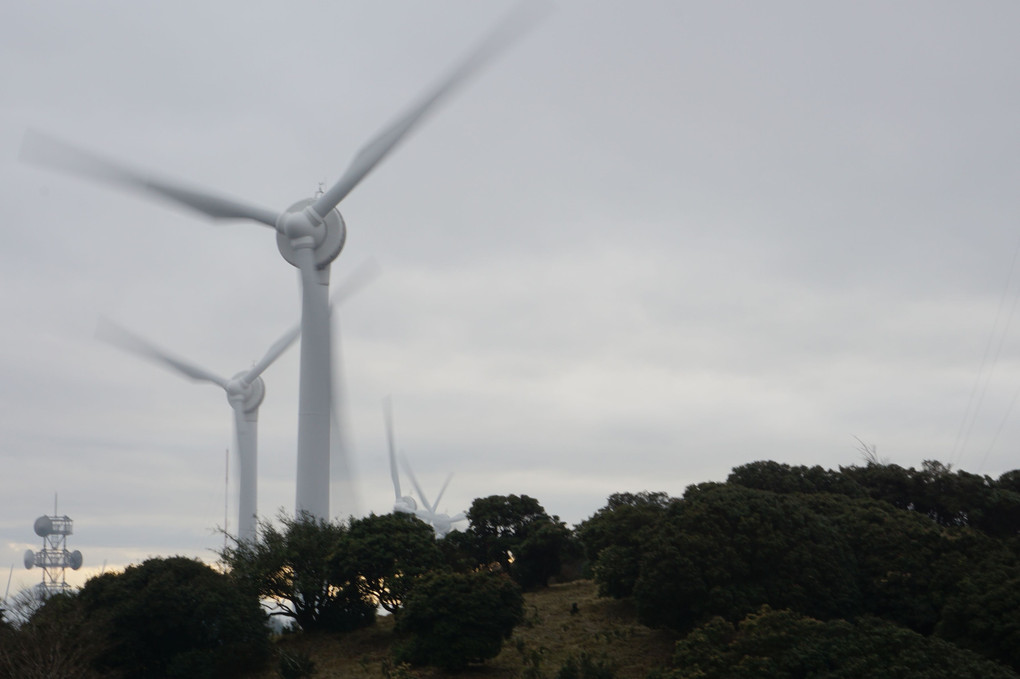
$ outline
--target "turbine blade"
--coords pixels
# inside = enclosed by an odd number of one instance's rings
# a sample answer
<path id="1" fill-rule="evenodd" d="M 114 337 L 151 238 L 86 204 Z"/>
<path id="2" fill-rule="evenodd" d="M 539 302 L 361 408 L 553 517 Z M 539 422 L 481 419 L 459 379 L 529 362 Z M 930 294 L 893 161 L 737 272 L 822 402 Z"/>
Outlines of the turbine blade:
<path id="1" fill-rule="evenodd" d="M 427 498 L 418 482 L 416 477 L 414 474 L 409 462 L 406 458 L 401 458 L 406 472 L 410 478 L 414 487 L 423 503 L 428 509 L 432 506 L 427 499 Z M 430 510 L 429 514 L 434 514 L 434 510 Z"/>
<path id="2" fill-rule="evenodd" d="M 340 347 L 338 324 L 338 314 L 332 314 L 330 319 L 331 341 L 331 408 L 330 461 L 332 494 L 336 496 L 334 515 L 342 516 L 355 516 L 359 515 L 360 499 L 354 466 L 351 441 L 345 384 L 343 379 L 342 354 Z"/>
<path id="3" fill-rule="evenodd" d="M 63 171 L 86 178 L 117 185 L 132 190 L 155 195 L 169 201 L 192 209 L 214 219 L 250 219 L 276 229 L 277 214 L 272 211 L 194 189 L 157 178 L 36 131 L 29 130 L 24 135 L 20 153 L 20 160 Z"/>
<path id="4" fill-rule="evenodd" d="M 383 411 L 387 438 L 389 458 L 390 471 L 395 494 L 395 498 L 398 502 L 402 496 L 396 459 L 394 436 L 394 431 L 392 417 L 392 403 L 391 399 L 388 395 L 383 401 Z"/>
<path id="5" fill-rule="evenodd" d="M 467 516 L 464 512 L 460 512 L 450 518 L 450 522 L 452 523 L 467 520 Z"/>
<path id="6" fill-rule="evenodd" d="M 452 471 L 447 477 L 436 499 L 436 501 L 432 508 L 432 512 L 435 513 L 437 512 L 440 501 L 448 486 L 453 477 Z"/>
<path id="7" fill-rule="evenodd" d="M 258 377 L 297 340 L 301 333 L 301 328 L 300 324 L 296 324 L 282 336 L 271 346 L 267 352 L 245 375 L 243 380 L 248 385 Z"/>
<path id="8" fill-rule="evenodd" d="M 356 153 L 347 169 L 337 182 L 312 204 L 313 209 L 321 218 L 337 206 L 404 138 L 433 107 L 511 43 L 536 21 L 538 15 L 531 6 L 527 12 L 517 11 L 502 22 L 459 63 L 430 89 L 414 104 L 394 119 Z"/>
<path id="9" fill-rule="evenodd" d="M 148 360 L 167 366 L 192 379 L 200 381 L 206 381 L 218 385 L 226 390 L 228 383 L 226 379 L 189 362 L 177 358 L 109 320 L 101 316 L 97 326 L 96 337 L 100 339 Z"/>
<path id="10" fill-rule="evenodd" d="M 331 298 L 331 307 L 342 303 L 365 288 L 381 274 L 381 268 L 377 260 L 373 258 L 369 258 L 358 265 L 339 285 L 335 286 Z"/>

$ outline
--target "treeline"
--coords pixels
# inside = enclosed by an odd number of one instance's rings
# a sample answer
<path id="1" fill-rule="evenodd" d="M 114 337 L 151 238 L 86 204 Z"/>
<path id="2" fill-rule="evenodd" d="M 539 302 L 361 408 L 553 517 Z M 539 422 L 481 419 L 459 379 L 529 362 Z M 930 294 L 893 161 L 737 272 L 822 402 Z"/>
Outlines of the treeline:
<path id="1" fill-rule="evenodd" d="M 569 528 L 531 497 L 511 495 L 476 499 L 468 513 L 469 527 L 438 541 L 431 527 L 412 515 L 397 513 L 334 521 L 282 516 L 275 522 L 260 522 L 255 541 L 239 541 L 221 552 L 222 570 L 185 557 L 156 558 L 90 579 L 80 591 L 42 601 L 29 598 L 19 612 L 20 624 L 0 623 L 0 677 L 163 679 L 169 677 L 218 679 L 251 676 L 273 658 L 267 615 L 285 619 L 288 631 L 340 634 L 373 624 L 380 609 L 395 615 L 394 662 L 458 670 L 496 656 L 516 625 L 524 620 L 523 590 L 544 587 L 568 559 L 580 560 L 579 548 Z M 308 656 L 283 655 L 277 659 L 281 676 L 294 678 L 313 675 L 315 665 Z"/>
<path id="2" fill-rule="evenodd" d="M 643 623 L 675 629 L 682 639 L 670 677 L 905 676 L 915 677 L 1010 676 L 1020 667 L 1020 496 L 1017 471 L 993 480 L 928 462 L 919 470 L 876 464 L 832 470 L 758 462 L 735 468 L 725 483 L 705 483 L 689 487 L 681 499 L 658 493 L 618 494 L 576 530 L 602 595 L 632 598 Z M 877 642 L 885 637 L 899 640 L 894 644 Z M 846 667 L 870 667 L 865 674 Z"/>
<path id="3" fill-rule="evenodd" d="M 79 593 L 52 598 L 21 617 L 20 625 L 0 624 L 0 677 L 244 677 L 273 660 L 266 615 L 284 619 L 291 631 L 339 634 L 374 624 L 380 609 L 394 616 L 393 661 L 456 670 L 495 657 L 524 616 L 522 592 L 576 577 L 593 577 L 602 596 L 631 600 L 643 624 L 673 631 L 678 641 L 673 664 L 657 673 L 657 679 L 836 678 L 869 676 L 1020 678 L 1020 472 L 1010 472 L 995 480 L 927 462 L 918 470 L 876 463 L 833 470 L 757 461 L 734 469 L 726 482 L 693 485 L 679 498 L 653 492 L 613 494 L 602 509 L 572 529 L 526 494 L 477 498 L 468 512 L 469 527 L 437 540 L 431 528 L 411 515 L 397 513 L 335 522 L 287 516 L 260 524 L 256 540 L 236 543 L 222 552 L 220 570 L 183 557 L 155 559 L 89 580 Z M 286 655 L 275 658 L 281 677 L 308 677 L 315 671 L 311 657 Z M 593 679 L 596 675 L 565 665 L 555 679 Z M 597 677 L 610 679 L 611 667 L 600 664 Z"/>

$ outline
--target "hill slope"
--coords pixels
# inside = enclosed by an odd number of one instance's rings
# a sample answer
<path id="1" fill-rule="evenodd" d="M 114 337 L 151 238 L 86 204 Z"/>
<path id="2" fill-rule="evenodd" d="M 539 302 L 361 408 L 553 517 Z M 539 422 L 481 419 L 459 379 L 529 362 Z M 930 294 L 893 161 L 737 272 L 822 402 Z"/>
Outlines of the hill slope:
<path id="1" fill-rule="evenodd" d="M 565 660 L 583 652 L 595 660 L 606 659 L 615 669 L 617 679 L 643 679 L 649 670 L 665 665 L 672 654 L 676 637 L 668 632 L 652 630 L 637 623 L 634 613 L 626 603 L 597 597 L 595 583 L 585 580 L 553 586 L 525 596 L 525 623 L 518 627 L 497 658 L 454 675 L 430 668 L 396 668 L 391 660 L 392 618 L 382 618 L 371 628 L 342 636 L 320 635 L 298 635 L 281 638 L 277 643 L 281 651 L 306 652 L 316 663 L 316 678 L 375 679 L 396 679 L 400 678 L 437 679 L 454 676 L 458 679 L 512 679 L 521 677 L 553 679 Z M 270 679 L 278 676 L 275 663 L 257 679 Z M 575 602 L 577 613 L 570 613 Z"/>

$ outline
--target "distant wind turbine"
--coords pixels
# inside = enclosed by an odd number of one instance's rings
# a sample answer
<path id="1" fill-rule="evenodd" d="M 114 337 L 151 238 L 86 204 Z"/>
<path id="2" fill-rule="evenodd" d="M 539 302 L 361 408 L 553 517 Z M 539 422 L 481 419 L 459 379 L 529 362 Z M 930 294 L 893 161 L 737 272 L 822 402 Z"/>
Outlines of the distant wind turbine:
<path id="1" fill-rule="evenodd" d="M 384 401 L 384 415 L 387 434 L 390 471 L 395 495 L 394 512 L 413 514 L 431 526 L 437 537 L 442 538 L 452 530 L 452 524 L 468 519 L 462 511 L 452 517 L 444 513 L 438 512 L 438 505 L 454 474 L 449 474 L 440 491 L 435 503 L 430 504 L 416 478 L 406 457 L 402 459 L 406 471 L 425 508 L 419 508 L 413 496 L 402 495 L 394 439 L 394 430 L 392 416 L 392 402 L 387 397 Z"/>
<path id="2" fill-rule="evenodd" d="M 238 540 L 251 540 L 255 538 L 257 519 L 257 429 L 258 411 L 265 395 L 265 386 L 261 374 L 294 343 L 300 334 L 300 326 L 295 326 L 274 342 L 264 356 L 248 370 L 239 372 L 229 379 L 172 355 L 107 319 L 101 318 L 97 328 L 96 337 L 149 361 L 165 366 L 190 379 L 215 384 L 224 390 L 233 413 L 235 449 L 238 458 L 239 478 Z"/>

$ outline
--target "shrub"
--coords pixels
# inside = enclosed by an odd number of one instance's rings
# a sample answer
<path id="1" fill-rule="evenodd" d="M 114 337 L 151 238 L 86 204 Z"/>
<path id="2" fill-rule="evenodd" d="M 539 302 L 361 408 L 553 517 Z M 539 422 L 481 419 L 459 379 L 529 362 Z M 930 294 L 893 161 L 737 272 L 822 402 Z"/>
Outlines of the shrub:
<path id="1" fill-rule="evenodd" d="M 514 627 L 523 620 L 523 597 L 519 587 L 506 576 L 480 572 L 463 574 L 436 572 L 423 577 L 409 593 L 402 612 L 396 620 L 396 631 L 404 637 L 395 647 L 396 660 L 414 665 L 433 665 L 451 671 L 461 670 L 471 663 L 482 662 L 499 654 L 504 639 L 508 639 Z"/>
<path id="2" fill-rule="evenodd" d="M 307 653 L 297 651 L 293 652 L 288 652 L 284 651 L 280 653 L 278 668 L 278 672 L 282 679 L 302 679 L 314 675 L 317 671 L 315 663 Z"/>
<path id="3" fill-rule="evenodd" d="M 203 678 L 236 677 L 261 666 L 268 655 L 268 629 L 265 615 L 255 597 L 244 594 L 229 577 L 196 560 L 182 557 L 150 559 L 137 566 L 130 566 L 122 573 L 108 573 L 89 580 L 78 595 L 85 616 L 99 625 L 111 646 L 100 655 L 98 664 L 101 669 L 119 671 L 125 679 L 140 679 L 174 677 Z"/>

